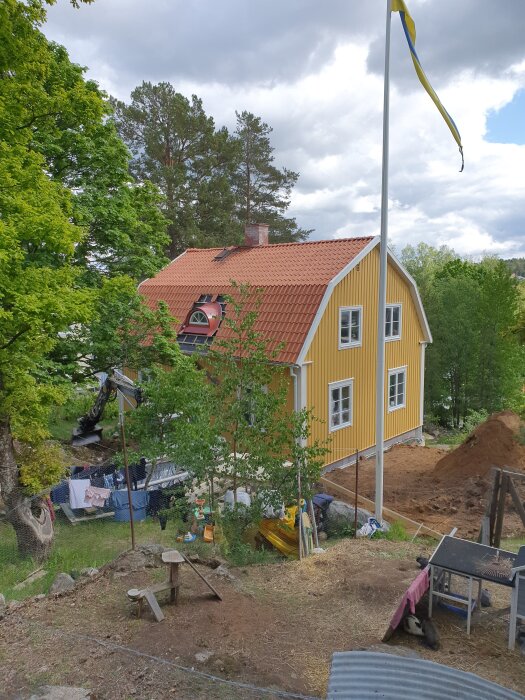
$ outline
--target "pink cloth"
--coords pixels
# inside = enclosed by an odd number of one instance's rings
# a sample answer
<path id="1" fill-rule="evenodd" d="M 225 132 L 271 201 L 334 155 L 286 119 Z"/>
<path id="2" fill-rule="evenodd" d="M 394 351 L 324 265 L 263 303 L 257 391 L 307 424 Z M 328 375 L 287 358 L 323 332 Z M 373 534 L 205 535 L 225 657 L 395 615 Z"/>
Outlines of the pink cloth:
<path id="1" fill-rule="evenodd" d="M 85 492 L 85 499 L 91 506 L 96 507 L 100 507 L 104 506 L 106 500 L 109 496 L 111 492 L 110 489 L 103 488 L 99 487 L 89 486 L 88 487 Z"/>
<path id="2" fill-rule="evenodd" d="M 399 624 L 405 615 L 407 603 L 409 603 L 410 613 L 414 614 L 416 604 L 418 603 L 429 588 L 429 565 L 426 568 L 422 570 L 410 585 L 403 597 L 403 598 L 390 623 L 391 629 L 396 629 Z"/>

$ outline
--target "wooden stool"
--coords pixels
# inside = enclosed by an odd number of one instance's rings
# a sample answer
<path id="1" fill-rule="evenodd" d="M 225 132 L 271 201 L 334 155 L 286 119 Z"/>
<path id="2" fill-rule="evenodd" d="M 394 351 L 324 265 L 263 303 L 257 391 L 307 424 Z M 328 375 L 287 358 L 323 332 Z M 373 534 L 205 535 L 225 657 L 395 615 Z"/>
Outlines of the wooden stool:
<path id="1" fill-rule="evenodd" d="M 138 604 L 138 616 L 140 619 L 142 612 L 142 603 L 146 601 L 157 621 L 162 621 L 165 617 L 154 594 L 169 590 L 170 592 L 170 602 L 177 604 L 178 600 L 178 594 L 180 585 L 179 580 L 179 566 L 183 563 L 187 563 L 190 567 L 201 579 L 208 587 L 218 600 L 222 600 L 221 595 L 184 555 L 175 550 L 170 550 L 162 553 L 162 558 L 163 562 L 169 565 L 169 576 L 168 580 L 162 583 L 150 586 L 142 590 L 136 589 L 129 589 L 127 593 L 129 599 Z"/>
<path id="2" fill-rule="evenodd" d="M 178 600 L 179 585 L 179 567 L 185 560 L 181 554 L 176 550 L 171 550 L 162 553 L 162 560 L 169 565 L 169 575 L 167 583 L 165 584 L 170 586 L 170 602 L 177 604 Z"/>

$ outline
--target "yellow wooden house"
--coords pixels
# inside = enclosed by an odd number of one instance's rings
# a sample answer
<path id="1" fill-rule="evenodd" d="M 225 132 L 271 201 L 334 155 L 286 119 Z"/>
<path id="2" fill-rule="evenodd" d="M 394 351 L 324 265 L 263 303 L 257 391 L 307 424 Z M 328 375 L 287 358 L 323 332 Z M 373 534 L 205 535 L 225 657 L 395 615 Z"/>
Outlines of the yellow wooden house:
<path id="1" fill-rule="evenodd" d="M 290 409 L 310 408 L 319 420 L 312 425 L 312 439 L 330 437 L 330 452 L 326 460 L 327 469 L 342 466 L 353 462 L 357 449 L 362 456 L 375 452 L 376 371 L 379 268 L 379 237 L 367 237 L 285 244 L 268 244 L 268 226 L 261 224 L 246 226 L 245 245 L 221 249 L 188 249 L 154 277 L 141 283 L 139 291 L 151 306 L 165 300 L 174 318 L 183 319 L 178 329 L 178 341 L 182 351 L 204 353 L 213 340 L 228 335 L 228 327 L 220 322 L 227 311 L 223 298 L 234 293 L 230 282 L 248 283 L 263 290 L 256 328 L 275 344 L 285 342 L 275 361 L 285 366 L 288 380 L 288 404 Z M 415 282 L 394 255 L 388 252 L 385 369 L 385 448 L 395 443 L 422 438 L 425 350 L 431 335 Z"/>

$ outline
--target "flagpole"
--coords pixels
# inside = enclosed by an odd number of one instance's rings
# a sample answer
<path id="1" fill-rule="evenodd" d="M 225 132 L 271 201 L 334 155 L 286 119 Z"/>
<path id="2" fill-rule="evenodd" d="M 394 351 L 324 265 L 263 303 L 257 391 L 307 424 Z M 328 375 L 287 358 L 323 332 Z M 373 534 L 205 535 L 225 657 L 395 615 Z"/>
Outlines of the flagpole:
<path id="1" fill-rule="evenodd" d="M 388 175 L 389 153 L 389 76 L 390 64 L 391 0 L 387 0 L 384 81 L 383 132 L 382 157 L 381 210 L 380 245 L 380 267 L 378 305 L 378 337 L 376 379 L 376 463 L 375 486 L 375 517 L 381 524 L 383 512 L 383 464 L 385 397 L 385 327 L 386 305 L 387 266 L 388 224 Z"/>

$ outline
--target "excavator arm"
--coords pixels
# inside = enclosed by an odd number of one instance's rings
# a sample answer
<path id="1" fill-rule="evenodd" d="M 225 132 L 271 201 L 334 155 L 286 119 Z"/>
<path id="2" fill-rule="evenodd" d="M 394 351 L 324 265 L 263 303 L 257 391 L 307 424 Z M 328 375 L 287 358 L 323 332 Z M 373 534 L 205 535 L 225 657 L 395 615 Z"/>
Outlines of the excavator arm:
<path id="1" fill-rule="evenodd" d="M 99 423 L 108 402 L 120 391 L 126 398 L 130 399 L 137 405 L 141 404 L 142 398 L 140 388 L 134 386 L 130 380 L 122 375 L 122 379 L 115 376 L 108 376 L 101 386 L 99 392 L 91 409 L 84 415 L 78 419 L 78 427 L 73 431 L 72 442 L 73 446 L 83 446 L 100 442 L 102 438 L 102 428 Z"/>

